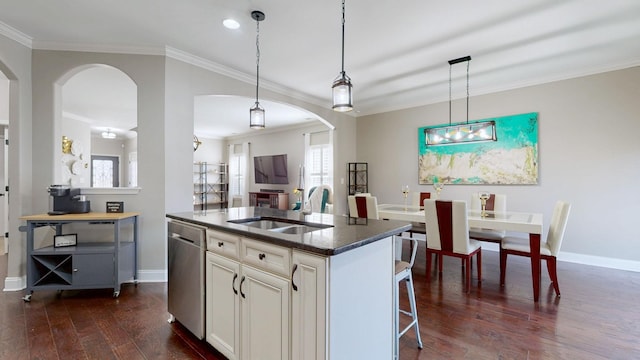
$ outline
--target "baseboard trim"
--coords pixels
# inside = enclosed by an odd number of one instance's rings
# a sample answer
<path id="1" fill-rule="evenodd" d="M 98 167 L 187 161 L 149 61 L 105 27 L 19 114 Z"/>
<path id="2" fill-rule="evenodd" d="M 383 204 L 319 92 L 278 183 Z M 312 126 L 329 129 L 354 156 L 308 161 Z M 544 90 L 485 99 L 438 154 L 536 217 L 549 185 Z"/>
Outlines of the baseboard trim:
<path id="1" fill-rule="evenodd" d="M 589 255 L 565 252 L 560 252 L 557 260 L 562 261 L 608 268 L 636 272 L 640 272 L 640 262 L 638 261 L 611 258 Z"/>
<path id="2" fill-rule="evenodd" d="M 26 276 L 22 276 L 24 277 L 7 277 L 5 278 L 4 287 L 3 291 L 17 291 L 24 290 L 26 287 Z"/>
<path id="3" fill-rule="evenodd" d="M 138 282 L 167 282 L 167 270 L 138 270 Z"/>
<path id="4" fill-rule="evenodd" d="M 167 282 L 167 274 L 166 270 L 142 270 L 138 272 L 138 277 L 137 281 L 140 283 L 147 282 Z M 4 287 L 3 291 L 7 292 L 12 291 L 20 291 L 26 289 L 26 276 L 21 277 L 5 277 Z"/>
<path id="5" fill-rule="evenodd" d="M 640 272 L 640 261 L 635 261 L 589 255 L 561 251 L 558 257 L 558 261 L 562 261 L 567 262 L 593 266 L 622 270 L 636 272 Z M 482 249 L 485 250 L 499 252 L 499 245 L 495 243 L 482 242 Z"/>

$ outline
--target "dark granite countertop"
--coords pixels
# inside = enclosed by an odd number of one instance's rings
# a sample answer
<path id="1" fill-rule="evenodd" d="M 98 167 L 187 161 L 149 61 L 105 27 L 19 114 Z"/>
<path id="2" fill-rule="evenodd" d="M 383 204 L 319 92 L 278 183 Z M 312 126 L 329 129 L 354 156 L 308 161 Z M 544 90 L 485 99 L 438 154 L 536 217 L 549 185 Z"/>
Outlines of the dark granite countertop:
<path id="1" fill-rule="evenodd" d="M 207 227 L 211 229 L 236 234 L 286 247 L 305 250 L 324 255 L 335 255 L 408 230 L 412 227 L 409 222 L 390 220 L 357 219 L 329 214 L 314 213 L 306 215 L 298 211 L 283 210 L 255 207 L 243 207 L 215 210 L 175 213 L 167 214 L 167 218 L 179 220 Z M 313 224 L 330 225 L 329 227 L 301 234 L 286 234 L 252 227 L 238 223 L 228 221 L 252 218 L 265 218 L 265 217 L 304 222 Z"/>

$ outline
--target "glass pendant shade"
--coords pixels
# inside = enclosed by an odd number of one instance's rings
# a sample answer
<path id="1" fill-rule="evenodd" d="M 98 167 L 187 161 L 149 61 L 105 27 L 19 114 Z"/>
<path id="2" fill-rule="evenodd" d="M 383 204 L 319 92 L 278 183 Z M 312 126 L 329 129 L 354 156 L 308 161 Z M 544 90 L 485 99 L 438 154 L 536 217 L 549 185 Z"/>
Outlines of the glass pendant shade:
<path id="1" fill-rule="evenodd" d="M 483 121 L 485 122 L 466 123 L 436 126 L 425 129 L 425 140 L 427 146 L 444 145 L 478 142 L 497 141 L 495 121 Z"/>
<path id="2" fill-rule="evenodd" d="M 334 82 L 332 87 L 333 101 L 333 105 L 332 109 L 336 111 L 343 112 L 351 111 L 353 109 L 352 100 L 352 86 L 350 78 L 344 73 L 346 72 L 341 72 Z"/>
<path id="3" fill-rule="evenodd" d="M 114 139 L 116 138 L 116 134 L 112 132 L 108 129 L 107 131 L 101 133 L 102 138 L 107 139 Z"/>
<path id="4" fill-rule="evenodd" d="M 256 100 L 254 107 L 250 108 L 250 128 L 255 129 L 265 129 L 265 111 Z"/>

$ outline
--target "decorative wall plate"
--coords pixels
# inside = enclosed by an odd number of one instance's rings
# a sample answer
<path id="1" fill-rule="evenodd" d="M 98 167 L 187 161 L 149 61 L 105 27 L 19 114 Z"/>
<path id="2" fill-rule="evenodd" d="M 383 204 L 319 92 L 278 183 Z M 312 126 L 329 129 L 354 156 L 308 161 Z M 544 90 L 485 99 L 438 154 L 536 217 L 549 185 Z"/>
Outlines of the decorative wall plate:
<path id="1" fill-rule="evenodd" d="M 77 160 L 76 162 L 75 160 L 71 166 L 71 170 L 72 174 L 77 175 L 81 173 L 82 171 L 83 166 L 81 161 Z"/>

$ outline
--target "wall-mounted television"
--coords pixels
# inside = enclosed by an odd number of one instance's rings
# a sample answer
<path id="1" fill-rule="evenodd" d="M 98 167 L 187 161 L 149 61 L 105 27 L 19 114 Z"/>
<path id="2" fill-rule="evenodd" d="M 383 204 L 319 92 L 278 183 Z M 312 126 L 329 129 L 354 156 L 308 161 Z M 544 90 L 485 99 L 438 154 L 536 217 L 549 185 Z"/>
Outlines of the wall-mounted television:
<path id="1" fill-rule="evenodd" d="M 256 184 L 289 184 L 287 168 L 287 154 L 280 154 L 282 155 L 254 156 L 254 178 Z"/>

